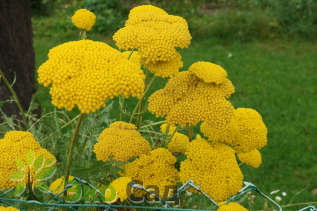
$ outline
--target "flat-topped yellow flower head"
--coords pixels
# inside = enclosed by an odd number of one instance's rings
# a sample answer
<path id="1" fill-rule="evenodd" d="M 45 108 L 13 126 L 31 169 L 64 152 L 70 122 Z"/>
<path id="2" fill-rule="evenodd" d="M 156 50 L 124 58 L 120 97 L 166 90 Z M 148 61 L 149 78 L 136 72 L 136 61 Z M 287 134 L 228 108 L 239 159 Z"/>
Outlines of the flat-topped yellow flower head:
<path id="1" fill-rule="evenodd" d="M 72 17 L 72 21 L 74 25 L 78 28 L 83 30 L 90 31 L 92 27 L 95 23 L 96 19 L 96 17 L 94 13 L 86 9 L 80 9 L 76 11 Z"/>
<path id="2" fill-rule="evenodd" d="M 260 151 L 256 149 L 253 150 L 249 152 L 243 153 L 239 153 L 237 154 L 239 159 L 241 162 L 253 167 L 253 168 L 257 168 L 261 165 L 262 161 L 262 157 Z"/>
<path id="3" fill-rule="evenodd" d="M 178 124 L 183 126 L 190 125 L 196 125 L 201 121 L 205 121 L 217 128 L 221 128 L 229 123 L 233 115 L 234 109 L 230 102 L 226 99 L 234 92 L 234 88 L 231 83 L 226 77 L 227 75 L 225 71 L 220 68 L 210 71 L 208 68 L 210 65 L 206 65 L 200 62 L 192 65 L 190 70 L 178 73 L 170 79 L 164 88 L 155 92 L 149 97 L 148 106 L 149 111 L 158 117 L 162 117 L 166 116 L 166 122 L 169 124 Z M 198 68 L 203 65 L 202 69 Z M 218 75 L 217 71 L 221 72 Z"/>
<path id="4" fill-rule="evenodd" d="M 179 173 L 175 167 L 176 159 L 167 149 L 163 148 L 158 148 L 150 152 L 151 153 L 147 155 L 142 155 L 138 158 L 132 162 L 125 165 L 124 170 L 123 176 L 129 177 L 133 180 L 142 182 L 144 187 L 155 186 L 159 188 L 159 193 L 161 197 L 166 197 L 165 192 L 166 191 L 173 187 L 176 187 L 176 183 L 179 179 Z M 171 191 L 168 196 L 173 193 Z"/>
<path id="5" fill-rule="evenodd" d="M 234 111 L 234 115 L 229 124 L 225 127 L 221 129 L 216 128 L 205 122 L 201 125 L 200 129 L 203 134 L 211 141 L 217 141 L 222 142 L 228 144 L 238 153 L 246 153 L 251 151 L 255 149 L 260 149 L 267 144 L 267 129 L 263 121 L 261 116 L 258 112 L 253 109 L 247 108 L 239 108 Z"/>
<path id="6" fill-rule="evenodd" d="M 124 162 L 129 160 L 129 159 L 137 157 L 143 154 L 147 154 L 151 151 L 151 147 L 148 141 L 142 137 L 140 133 L 136 129 L 135 125 L 120 121 L 118 121 L 111 124 L 109 128 L 104 129 L 98 138 L 99 141 L 94 145 L 94 151 L 98 160 L 107 161 L 112 157 L 113 160 Z"/>
<path id="7" fill-rule="evenodd" d="M 76 105 L 82 113 L 89 113 L 94 112 L 98 109 L 105 106 L 105 100 L 113 98 L 122 94 L 126 98 L 132 96 L 138 98 L 142 96 L 144 89 L 144 75 L 138 63 L 128 60 L 126 54 L 122 53 L 106 44 L 102 42 L 97 42 L 88 40 L 75 41 L 67 42 L 51 49 L 48 55 L 48 60 L 39 67 L 38 74 L 38 81 L 45 86 L 51 85 L 50 92 L 52 99 L 52 104 L 60 108 L 65 108 L 71 111 Z"/>
<path id="8" fill-rule="evenodd" d="M 169 143 L 168 144 L 168 149 L 172 152 L 177 152 L 185 154 L 186 151 L 189 143 L 189 138 L 185 135 L 181 133 L 176 132 L 172 137 Z"/>
<path id="9" fill-rule="evenodd" d="M 162 77 L 168 77 L 176 73 L 182 66 L 181 56 L 179 54 L 176 50 L 176 48 L 187 48 L 191 40 L 191 36 L 189 32 L 187 22 L 182 17 L 170 15 L 163 10 L 157 7 L 149 5 L 143 5 L 133 8 L 130 12 L 128 20 L 126 22 L 124 27 L 120 29 L 114 34 L 113 38 L 117 46 L 121 49 L 128 50 L 137 49 L 141 57 L 142 64 L 143 64 L 152 72 L 156 75 Z"/>
<path id="10" fill-rule="evenodd" d="M 234 151 L 229 147 L 220 143 L 210 143 L 202 138 L 198 140 L 195 140 L 189 143 L 185 154 L 187 157 L 186 161 L 181 162 L 180 171 L 180 180 L 184 183 L 189 180 L 193 180 L 195 185 L 200 186 L 201 190 L 205 192 L 217 202 L 224 201 L 236 193 L 242 188 L 243 176 L 237 163 Z"/>

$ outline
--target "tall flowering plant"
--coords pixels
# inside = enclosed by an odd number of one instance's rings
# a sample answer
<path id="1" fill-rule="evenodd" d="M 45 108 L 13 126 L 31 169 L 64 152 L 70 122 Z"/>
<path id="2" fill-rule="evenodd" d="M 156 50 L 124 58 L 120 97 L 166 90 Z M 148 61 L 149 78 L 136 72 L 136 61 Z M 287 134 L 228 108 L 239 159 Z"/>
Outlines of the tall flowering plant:
<path id="1" fill-rule="evenodd" d="M 186 20 L 181 17 L 172 15 L 160 8 L 149 5 L 143 5 L 132 8 L 124 26 L 114 33 L 113 39 L 118 49 L 102 42 L 87 39 L 87 32 L 92 29 L 96 18 L 93 13 L 85 9 L 78 10 L 72 17 L 72 22 L 80 31 L 80 40 L 63 43 L 51 49 L 48 54 L 48 59 L 38 68 L 38 82 L 49 89 L 52 104 L 58 108 L 70 111 L 76 108 L 79 114 L 67 152 L 67 160 L 58 160 L 65 163 L 64 175 L 52 182 L 47 189 L 61 200 L 72 202 L 87 199 L 91 201 L 99 200 L 103 203 L 116 204 L 125 204 L 150 193 L 164 201 L 176 194 L 178 185 L 185 184 L 189 181 L 195 185 L 187 190 L 188 194 L 205 194 L 213 201 L 219 210 L 247 210 L 236 202 L 224 203 L 231 197 L 238 193 L 243 185 L 243 174 L 240 168 L 242 163 L 258 168 L 262 162 L 260 150 L 267 144 L 267 129 L 260 114 L 256 110 L 249 108 L 235 108 L 228 99 L 236 91 L 226 72 L 222 67 L 209 61 L 196 61 L 186 70 L 180 70 L 183 66 L 182 56 L 177 49 L 190 47 L 191 37 Z M 105 109 L 113 101 L 120 101 L 120 118 L 110 123 L 109 127 L 104 128 L 100 134 L 96 134 L 97 140 L 90 152 L 95 154 L 95 159 L 107 163 L 111 163 L 115 176 L 106 184 L 99 184 L 100 178 L 96 178 L 92 183 L 99 187 L 98 196 L 76 187 L 76 176 L 72 171 L 73 151 L 78 146 L 77 139 L 86 115 Z M 46 168 L 45 160 L 55 163 L 55 157 L 37 144 L 31 133 L 19 131 L 10 131 L 0 142 L 1 158 L 0 167 L 0 188 L 4 190 L 18 185 L 14 178 L 20 175 L 15 173 L 20 166 L 30 166 L 22 180 L 28 185 L 35 179 L 39 168 Z M 156 77 L 166 78 L 167 82 L 162 89 L 157 90 L 148 97 L 148 93 Z M 35 167 L 29 164 L 27 155 L 30 149 L 37 158 L 43 153 L 41 167 Z M 147 110 L 164 121 L 144 121 L 144 114 Z M 128 107 L 124 99 L 131 97 L 137 98 L 137 103 L 132 107 Z M 38 183 L 33 182 L 31 189 L 36 187 Z M 74 183 L 72 188 L 67 187 L 69 183 Z M 13 156 L 20 158 L 16 163 Z M 143 128 L 153 128 L 151 132 Z M 185 201 L 182 206 L 187 206 Z"/>

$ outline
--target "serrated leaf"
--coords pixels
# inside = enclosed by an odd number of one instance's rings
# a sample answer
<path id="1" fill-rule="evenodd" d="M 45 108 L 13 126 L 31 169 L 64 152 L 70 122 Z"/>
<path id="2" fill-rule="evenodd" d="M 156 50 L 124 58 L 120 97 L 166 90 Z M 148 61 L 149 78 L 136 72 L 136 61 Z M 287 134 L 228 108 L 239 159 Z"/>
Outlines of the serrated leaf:
<path id="1" fill-rule="evenodd" d="M 42 154 L 38 157 L 37 157 L 34 163 L 34 170 L 37 174 L 38 170 L 40 170 L 42 168 L 44 161 L 44 154 Z"/>
<path id="2" fill-rule="evenodd" d="M 36 179 L 36 181 L 42 181 L 46 180 L 50 178 L 54 175 L 56 171 L 56 167 L 54 166 L 52 167 L 42 168 L 35 177 Z"/>
<path id="3" fill-rule="evenodd" d="M 19 158 L 16 158 L 16 165 L 18 169 L 18 170 L 23 171 L 25 170 L 25 165 L 23 161 Z"/>
<path id="4" fill-rule="evenodd" d="M 24 192 L 26 188 L 26 186 L 24 182 L 21 182 L 17 184 L 13 193 L 17 196 L 21 196 Z"/>
<path id="5" fill-rule="evenodd" d="M 56 164 L 56 159 L 54 158 L 50 158 L 46 160 L 45 163 L 45 167 L 51 167 Z"/>
<path id="6" fill-rule="evenodd" d="M 22 181 L 23 180 L 25 176 L 25 172 L 21 171 L 16 171 L 18 172 L 14 172 L 14 173 L 10 175 L 9 179 L 13 181 Z"/>
<path id="7" fill-rule="evenodd" d="M 26 160 L 28 165 L 31 166 L 32 166 L 35 160 L 35 152 L 32 150 L 28 151 L 28 152 L 26 156 Z"/>

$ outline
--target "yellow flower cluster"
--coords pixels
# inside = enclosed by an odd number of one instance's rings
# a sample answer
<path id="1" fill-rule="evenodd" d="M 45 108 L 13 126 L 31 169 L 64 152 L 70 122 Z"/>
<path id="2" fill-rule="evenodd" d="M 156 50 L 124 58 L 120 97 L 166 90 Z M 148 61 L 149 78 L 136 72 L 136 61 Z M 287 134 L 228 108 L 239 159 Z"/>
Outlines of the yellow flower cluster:
<path id="1" fill-rule="evenodd" d="M 145 154 L 149 153 L 151 151 L 151 147 L 148 141 L 142 137 L 140 133 L 136 129 L 135 125 L 120 121 L 118 121 L 111 124 L 109 128 L 104 129 L 98 138 L 99 142 L 94 145 L 94 151 L 98 160 L 107 161 L 112 157 L 113 160 L 124 162 L 132 158 Z"/>
<path id="2" fill-rule="evenodd" d="M 183 64 L 181 56 L 177 51 L 175 58 L 173 58 L 169 61 L 155 62 L 145 63 L 144 66 L 145 68 L 153 73 L 157 76 L 165 78 L 173 76 L 178 73 L 178 70 L 183 67 Z"/>
<path id="3" fill-rule="evenodd" d="M 163 148 L 158 148 L 154 150 L 148 155 L 142 155 L 134 161 L 125 165 L 124 167 L 124 171 L 123 175 L 130 178 L 135 181 L 139 181 L 143 182 L 143 187 L 155 186 L 159 188 L 160 194 L 162 198 L 167 188 L 175 187 L 177 182 L 179 178 L 179 174 L 177 170 L 174 166 L 176 159 L 167 149 Z"/>
<path id="4" fill-rule="evenodd" d="M 131 178 L 127 177 L 120 177 L 113 181 L 112 181 L 110 185 L 112 189 L 106 189 L 106 194 L 104 195 L 108 198 L 110 198 L 111 195 L 108 195 L 112 192 L 110 191 L 116 191 L 116 196 L 114 200 L 115 201 L 117 201 L 119 198 L 121 202 L 122 202 L 128 198 L 127 192 L 128 184 L 132 181 Z"/>
<path id="5" fill-rule="evenodd" d="M 229 204 L 225 204 L 220 206 L 217 210 L 218 211 L 248 211 L 248 210 L 238 203 L 234 202 L 230 202 Z"/>
<path id="6" fill-rule="evenodd" d="M 80 9 L 75 12 L 75 13 L 72 17 L 72 21 L 75 26 L 80 29 L 87 30 L 85 31 L 90 31 L 92 27 L 95 23 L 96 19 L 96 17 L 94 13 L 86 9 Z"/>
<path id="7" fill-rule="evenodd" d="M 65 43 L 51 49 L 48 55 L 48 59 L 45 63 L 41 65 L 38 71 L 38 81 L 45 86 L 52 84 L 50 91 L 52 99 L 52 103 L 59 108 L 65 108 L 71 111 L 76 104 L 82 113 L 87 113 L 94 112 L 101 107 L 105 106 L 104 101 L 123 94 L 126 98 L 132 96 L 137 97 L 141 97 L 144 90 L 144 74 L 137 62 L 129 61 L 126 55 L 104 43 L 87 40 L 81 40 L 79 41 L 73 41 Z"/>
<path id="8" fill-rule="evenodd" d="M 174 124 L 179 124 L 183 126 L 190 125 L 195 125 L 202 121 L 207 122 L 216 128 L 222 128 L 229 123 L 233 115 L 234 109 L 230 102 L 226 99 L 234 92 L 234 88 L 231 82 L 226 78 L 227 74 L 222 68 L 214 64 L 207 62 L 197 62 L 192 65 L 188 71 L 180 72 L 170 79 L 164 88 L 157 91 L 150 96 L 148 100 L 148 110 L 158 117 L 164 117 L 166 114 L 166 122 L 171 125 Z"/>
<path id="9" fill-rule="evenodd" d="M 241 162 L 253 167 L 253 168 L 257 168 L 261 165 L 262 161 L 262 157 L 260 151 L 256 149 L 255 149 L 251 151 L 246 153 L 239 153 L 237 154 L 239 159 Z"/>
<path id="10" fill-rule="evenodd" d="M 181 17 L 170 15 L 162 9 L 149 5 L 144 5 L 133 8 L 130 12 L 128 20 L 126 22 L 124 27 L 120 29 L 114 34 L 113 38 L 119 48 L 127 50 L 130 49 L 137 49 L 141 56 L 142 63 L 151 71 L 156 75 L 163 77 L 167 77 L 175 74 L 182 65 L 181 57 L 175 48 L 186 48 L 190 44 L 191 38 L 186 20 Z"/>
<path id="11" fill-rule="evenodd" d="M 186 150 L 189 143 L 189 138 L 185 135 L 181 133 L 176 132 L 172 137 L 169 143 L 168 144 L 168 149 L 172 152 L 177 152 L 185 154 Z"/>
<path id="12" fill-rule="evenodd" d="M 266 145 L 267 141 L 267 129 L 264 123 L 260 114 L 256 111 L 252 109 L 248 108 L 239 108 L 234 111 L 234 116 L 230 122 L 225 128 L 219 129 L 209 125 L 210 124 L 205 122 L 201 125 L 200 129 L 203 134 L 208 137 L 209 140 L 222 142 L 231 145 L 234 150 L 239 153 L 244 152 L 244 153 L 249 152 L 255 149 L 260 149 Z"/>
<path id="13" fill-rule="evenodd" d="M 10 207 L 12 206 L 9 207 L 6 207 L 0 206 L 0 211 L 18 211 L 20 210 L 14 207 Z"/>
<path id="14" fill-rule="evenodd" d="M 189 71 L 190 71 L 195 74 L 198 78 L 202 79 L 204 82 L 209 83 L 214 83 L 218 85 L 224 83 L 225 80 L 227 76 L 227 72 L 220 66 L 216 64 L 208 62 L 204 62 L 200 61 L 202 62 L 197 62 L 193 64 L 189 67 Z"/>
<path id="15" fill-rule="evenodd" d="M 201 190 L 205 192 L 217 202 L 225 201 L 230 197 L 235 194 L 242 188 L 243 176 L 237 163 L 234 151 L 229 147 L 220 143 L 211 143 L 202 139 L 198 140 L 195 140 L 189 143 L 185 154 L 187 157 L 186 161 L 181 162 L 180 171 L 180 179 L 183 183 L 189 180 L 193 180 L 195 185 L 200 186 Z"/>
<path id="16" fill-rule="evenodd" d="M 65 179 L 63 175 L 62 177 L 58 178 L 52 183 L 50 184 L 49 189 L 50 191 L 56 195 L 60 193 L 64 190 L 65 183 Z M 70 196 L 72 196 L 71 189 L 73 188 L 70 188 L 68 192 L 67 190 L 67 195 Z M 69 176 L 69 177 L 68 181 L 72 181 L 74 178 L 73 176 Z"/>
<path id="17" fill-rule="evenodd" d="M 16 181 L 13 181 L 9 178 L 13 173 L 18 171 L 16 164 L 16 159 L 18 158 L 25 162 L 26 166 L 26 157 L 27 153 L 31 150 L 35 152 L 36 157 L 44 153 L 44 159 L 55 158 L 54 156 L 45 149 L 41 148 L 40 144 L 36 141 L 34 137 L 30 132 L 18 131 L 11 131 L 6 133 L 3 139 L 0 139 L 0 190 L 3 190 L 15 187 L 17 183 Z M 29 175 L 31 181 L 34 181 L 35 171 L 31 168 L 27 175 Z M 29 178 L 25 177 L 25 182 L 27 182 Z M 33 185 L 37 185 L 34 182 Z"/>

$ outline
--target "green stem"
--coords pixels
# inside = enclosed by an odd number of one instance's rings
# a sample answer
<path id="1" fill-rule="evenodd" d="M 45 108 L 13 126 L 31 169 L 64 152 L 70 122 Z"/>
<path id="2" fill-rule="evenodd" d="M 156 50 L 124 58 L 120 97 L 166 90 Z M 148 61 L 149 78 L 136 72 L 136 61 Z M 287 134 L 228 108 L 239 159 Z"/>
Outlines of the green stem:
<path id="1" fill-rule="evenodd" d="M 80 33 L 80 40 L 86 40 L 87 39 L 87 35 L 86 30 L 81 30 Z"/>
<path id="2" fill-rule="evenodd" d="M 75 129 L 72 139 L 68 154 L 66 167 L 65 170 L 65 182 L 64 184 L 66 185 L 68 181 L 70 174 L 70 170 L 72 162 L 73 151 L 75 144 L 76 141 L 78 137 L 80 126 L 82 122 L 84 115 L 85 114 L 80 114 L 80 116 Z M 66 196 L 67 192 L 67 190 L 65 193 Z"/>
<path id="3" fill-rule="evenodd" d="M 129 123 L 131 123 L 133 121 L 134 117 L 135 114 L 139 106 L 143 100 L 145 96 L 150 89 L 156 77 L 154 75 L 153 77 L 149 83 L 148 84 L 146 88 L 146 89 L 141 97 L 137 103 L 137 104 L 134 109 L 131 115 Z"/>
<path id="4" fill-rule="evenodd" d="M 191 124 L 189 127 L 189 142 L 191 142 L 193 137 L 193 127 Z"/>
<path id="5" fill-rule="evenodd" d="M 20 112 L 20 114 L 22 117 L 23 122 L 26 128 L 27 127 L 28 127 L 26 116 L 21 104 L 16 94 L 16 93 L 8 81 L 1 69 L 0 70 L 0 76 L 11 93 L 15 101 Z"/>
<path id="6" fill-rule="evenodd" d="M 162 124 L 166 122 L 164 121 L 158 121 L 160 122 L 149 123 L 151 124 L 141 126 L 140 129 L 149 127 Z"/>
<path id="7" fill-rule="evenodd" d="M 125 101 L 124 96 L 120 95 L 119 98 L 120 113 L 120 121 L 122 121 L 123 117 L 124 109 L 124 105 Z"/>

